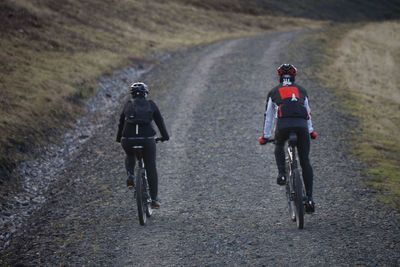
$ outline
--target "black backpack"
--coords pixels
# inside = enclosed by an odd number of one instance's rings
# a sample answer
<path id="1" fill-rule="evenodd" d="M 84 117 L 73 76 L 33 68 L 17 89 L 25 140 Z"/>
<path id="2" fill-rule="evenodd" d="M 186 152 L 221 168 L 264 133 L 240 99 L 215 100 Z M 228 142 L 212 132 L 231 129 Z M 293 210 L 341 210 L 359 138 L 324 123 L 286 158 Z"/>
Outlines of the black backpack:
<path id="1" fill-rule="evenodd" d="M 308 120 L 309 118 L 308 112 L 304 104 L 304 100 L 307 95 L 304 89 L 294 85 L 290 86 L 285 86 L 276 87 L 276 90 L 273 90 L 273 97 L 278 106 L 278 118 L 302 118 Z"/>
<path id="2" fill-rule="evenodd" d="M 278 113 L 279 118 L 302 118 L 307 120 L 309 119 L 309 115 L 307 110 L 305 106 L 299 100 L 294 97 L 293 98 L 293 99 L 288 98 L 284 99 L 278 109 L 279 113 L 279 115 Z"/>
<path id="3" fill-rule="evenodd" d="M 126 123 L 143 125 L 144 124 L 150 124 L 153 119 L 153 111 L 149 102 L 149 101 L 143 98 L 135 98 L 137 99 L 129 100 L 125 110 L 125 116 Z"/>

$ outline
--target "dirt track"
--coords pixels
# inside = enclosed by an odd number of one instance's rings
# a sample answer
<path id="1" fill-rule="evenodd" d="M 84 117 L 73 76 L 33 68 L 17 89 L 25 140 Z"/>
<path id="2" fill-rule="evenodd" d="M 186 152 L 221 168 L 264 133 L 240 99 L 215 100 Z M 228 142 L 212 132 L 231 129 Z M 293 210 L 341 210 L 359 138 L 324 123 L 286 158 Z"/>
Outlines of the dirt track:
<path id="1" fill-rule="evenodd" d="M 195 266 L 270 265 L 308 266 L 313 265 L 400 265 L 400 238 L 398 214 L 372 200 L 374 193 L 362 188 L 361 165 L 347 156 L 348 146 L 343 140 L 346 131 L 347 119 L 338 114 L 333 96 L 326 90 L 315 87 L 301 70 L 310 64 L 306 51 L 299 51 L 299 57 L 291 61 L 299 67 L 298 82 L 308 88 L 314 126 L 320 137 L 312 143 L 311 161 L 314 166 L 316 213 L 305 217 L 305 230 L 299 231 L 288 217 L 283 188 L 275 184 L 276 170 L 272 146 L 258 146 L 257 139 L 261 131 L 265 100 L 268 90 L 277 83 L 275 68 L 281 63 L 288 60 L 284 53 L 286 45 L 300 32 L 285 33 L 221 42 L 177 52 L 141 78 L 152 88 L 151 97 L 159 106 L 171 135 L 171 141 L 158 145 L 158 166 L 162 206 L 144 227 L 139 226 L 132 193 L 126 189 L 123 165 L 123 150 L 115 142 L 117 113 L 111 112 L 108 124 L 89 140 L 50 190 L 51 197 L 43 207 L 35 213 L 1 259 L 5 263 L 35 265 L 109 265 L 124 266 L 191 265 Z"/>

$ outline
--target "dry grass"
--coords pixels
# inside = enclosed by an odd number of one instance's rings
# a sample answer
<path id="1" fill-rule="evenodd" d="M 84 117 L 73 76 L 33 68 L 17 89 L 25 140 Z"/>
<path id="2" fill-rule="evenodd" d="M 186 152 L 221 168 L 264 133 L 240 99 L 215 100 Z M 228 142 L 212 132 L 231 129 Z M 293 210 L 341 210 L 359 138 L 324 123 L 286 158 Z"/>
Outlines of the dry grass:
<path id="1" fill-rule="evenodd" d="M 388 101 L 396 104 L 400 104 L 400 76 L 397 69 L 400 62 L 400 24 L 395 22 L 386 22 L 384 23 L 367 25 L 362 28 L 351 31 L 341 43 L 338 49 L 340 53 L 334 67 L 341 71 L 349 87 L 368 98 L 383 97 Z"/>
<path id="2" fill-rule="evenodd" d="M 397 72 L 400 68 L 400 22 L 394 22 L 372 23 L 360 26 L 344 26 L 346 34 L 336 32 L 332 35 L 341 36 L 336 43 L 336 47 L 332 54 L 331 63 L 324 71 L 330 74 L 328 79 L 320 77 L 327 87 L 334 88 L 346 104 L 347 110 L 359 119 L 359 129 L 355 129 L 357 140 L 353 140 L 355 154 L 370 166 L 368 183 L 371 187 L 384 191 L 383 199 L 400 207 L 400 158 L 399 154 L 400 148 L 400 105 L 400 76 Z"/>
<path id="3" fill-rule="evenodd" d="M 0 3 L 0 154 L 0 179 L 7 175 L 17 161 L 23 159 L 26 152 L 49 141 L 51 137 L 62 133 L 81 112 L 82 100 L 94 94 L 97 78 L 134 63 L 156 51 L 172 50 L 184 46 L 201 44 L 223 39 L 263 33 L 273 31 L 309 27 L 319 27 L 322 22 L 300 19 L 253 14 L 263 14 L 254 7 L 249 14 L 241 13 L 239 17 L 232 10 L 225 7 L 228 1 L 222 0 L 219 11 L 191 5 L 189 1 L 88 0 L 84 1 L 76 0 L 57 1 L 45 0 L 5 0 Z M 232 0 L 228 6 L 243 7 L 239 0 Z M 218 5 L 217 1 L 213 1 L 210 7 Z M 278 29 L 276 25 L 286 25 Z"/>

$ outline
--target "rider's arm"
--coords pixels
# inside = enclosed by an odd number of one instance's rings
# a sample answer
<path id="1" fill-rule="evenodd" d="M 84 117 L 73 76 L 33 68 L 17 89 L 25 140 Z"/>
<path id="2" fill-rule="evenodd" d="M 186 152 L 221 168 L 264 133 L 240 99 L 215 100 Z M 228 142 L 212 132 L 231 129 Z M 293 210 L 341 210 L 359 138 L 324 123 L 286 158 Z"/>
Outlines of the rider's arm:
<path id="1" fill-rule="evenodd" d="M 153 116 L 153 118 L 159 130 L 162 137 L 163 138 L 166 140 L 170 139 L 169 138 L 169 135 L 166 128 L 163 117 L 162 116 L 156 104 L 152 101 L 151 102 L 154 111 Z"/>
<path id="2" fill-rule="evenodd" d="M 270 138 L 274 129 L 275 122 L 276 118 L 276 113 L 277 107 L 275 103 L 274 104 L 271 97 L 268 97 L 268 103 L 267 101 L 266 111 L 264 117 L 265 118 L 264 122 L 263 137 L 266 138 Z"/>
<path id="3" fill-rule="evenodd" d="M 120 116 L 117 135 L 116 141 L 119 142 L 121 142 L 122 133 L 124 125 L 125 119 L 125 114 L 124 112 L 125 108 L 124 108 L 121 113 Z"/>
<path id="4" fill-rule="evenodd" d="M 309 133 L 312 133 L 314 130 L 312 125 L 311 116 L 311 110 L 309 106 L 308 99 L 309 98 L 305 97 L 304 106 L 306 107 L 309 117 L 308 121 L 307 119 L 308 129 Z"/>

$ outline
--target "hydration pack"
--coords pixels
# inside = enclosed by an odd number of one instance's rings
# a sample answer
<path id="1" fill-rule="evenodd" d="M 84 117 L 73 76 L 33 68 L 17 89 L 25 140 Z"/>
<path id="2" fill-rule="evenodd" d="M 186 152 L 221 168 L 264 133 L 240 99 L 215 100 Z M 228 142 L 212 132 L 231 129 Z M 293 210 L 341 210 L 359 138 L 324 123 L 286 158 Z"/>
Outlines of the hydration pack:
<path id="1" fill-rule="evenodd" d="M 150 104 L 146 99 L 142 98 L 137 98 L 133 100 L 129 100 L 125 112 L 125 116 L 126 123 L 133 124 L 141 125 L 146 124 L 150 124 L 153 119 L 153 111 Z"/>
<path id="2" fill-rule="evenodd" d="M 278 109 L 279 115 L 278 113 L 279 118 L 302 118 L 308 120 L 309 116 L 308 112 L 304 104 L 299 95 L 298 88 L 294 87 L 280 87 L 279 91 L 281 99 L 281 102 Z"/>

